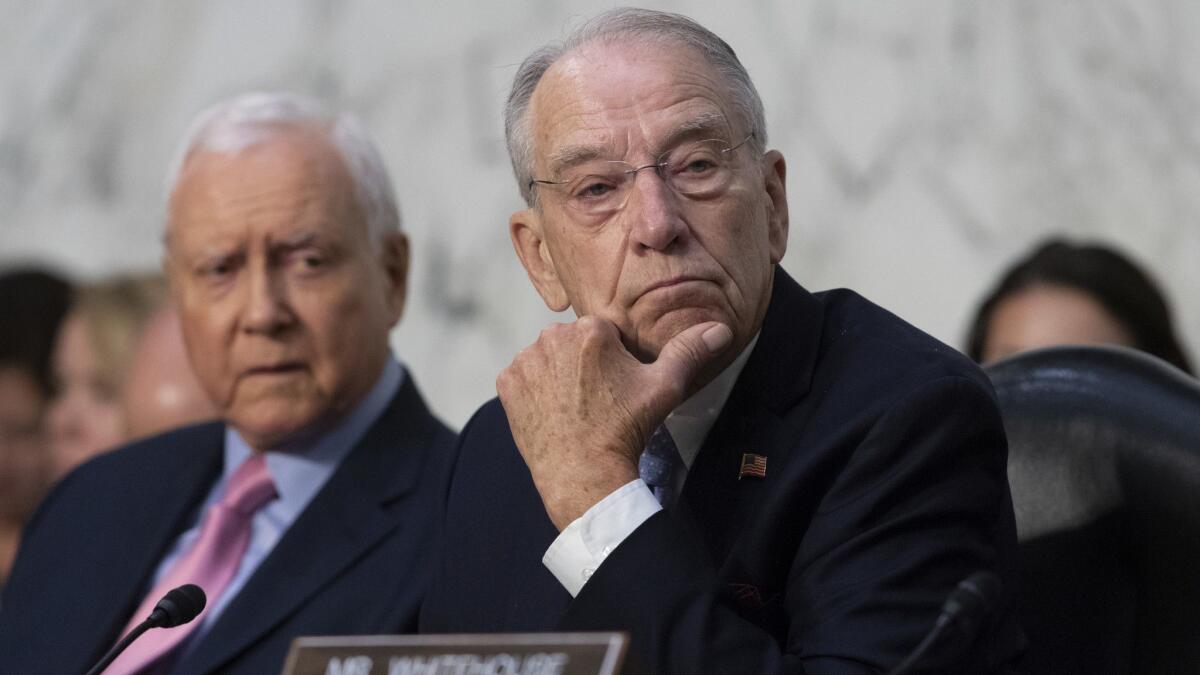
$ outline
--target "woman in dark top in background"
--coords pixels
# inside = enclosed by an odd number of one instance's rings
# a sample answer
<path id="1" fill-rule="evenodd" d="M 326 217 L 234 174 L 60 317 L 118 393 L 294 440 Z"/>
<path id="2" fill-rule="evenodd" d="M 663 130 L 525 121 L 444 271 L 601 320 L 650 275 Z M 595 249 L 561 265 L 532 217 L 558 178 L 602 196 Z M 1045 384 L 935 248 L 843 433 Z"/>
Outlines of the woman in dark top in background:
<path id="1" fill-rule="evenodd" d="M 1151 278 L 1126 257 L 1101 245 L 1078 245 L 1052 239 L 1010 268 L 982 303 L 972 323 L 967 342 L 967 354 L 977 362 L 988 363 L 1021 351 L 1063 344 L 1117 344 L 1147 352 L 1190 374 L 1192 368 L 1177 338 L 1165 298 Z"/>

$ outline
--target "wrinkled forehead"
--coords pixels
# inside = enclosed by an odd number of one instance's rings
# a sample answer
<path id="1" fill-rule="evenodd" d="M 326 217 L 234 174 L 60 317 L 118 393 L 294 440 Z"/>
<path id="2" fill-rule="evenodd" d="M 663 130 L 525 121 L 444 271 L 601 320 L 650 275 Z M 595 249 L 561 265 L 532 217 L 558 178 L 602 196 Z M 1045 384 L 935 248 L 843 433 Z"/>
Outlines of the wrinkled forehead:
<path id="1" fill-rule="evenodd" d="M 251 223 L 257 215 L 288 215 L 344 226 L 361 219 L 357 212 L 352 180 L 341 156 L 326 138 L 309 130 L 298 128 L 265 136 L 255 142 L 233 150 L 198 149 L 187 157 L 170 199 L 167 227 L 168 244 L 190 231 L 220 224 Z"/>
<path id="2" fill-rule="evenodd" d="M 678 42 L 631 39 L 587 44 L 566 53 L 547 70 L 535 90 L 530 107 L 530 126 L 535 162 L 541 166 L 593 150 L 618 157 L 647 152 L 656 155 L 673 142 L 700 136 L 730 141 L 736 133 L 737 120 L 727 87 L 715 68 L 696 49 Z"/>
<path id="3" fill-rule="evenodd" d="M 315 129 L 298 125 L 274 124 L 245 131 L 235 142 L 221 142 L 195 146 L 190 150 L 182 164 L 179 180 L 174 187 L 172 197 L 194 187 L 197 182 L 211 181 L 223 174 L 237 173 L 249 177 L 260 175 L 267 177 L 289 176 L 294 179 L 311 178 L 324 181 L 336 174 L 345 172 L 344 162 L 328 138 Z"/>

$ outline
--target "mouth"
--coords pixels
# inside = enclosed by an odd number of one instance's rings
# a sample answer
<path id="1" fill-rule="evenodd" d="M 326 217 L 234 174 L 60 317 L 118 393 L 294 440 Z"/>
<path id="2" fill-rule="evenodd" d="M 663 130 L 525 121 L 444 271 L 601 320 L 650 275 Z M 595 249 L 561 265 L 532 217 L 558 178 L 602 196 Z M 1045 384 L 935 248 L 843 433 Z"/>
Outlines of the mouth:
<path id="1" fill-rule="evenodd" d="M 302 361 L 285 361 L 273 364 L 255 366 L 245 369 L 242 373 L 242 377 L 259 376 L 282 375 L 291 374 L 302 370 L 306 367 Z"/>
<path id="2" fill-rule="evenodd" d="M 644 290 L 642 294 L 648 294 L 657 290 L 670 289 L 691 283 L 703 283 L 709 280 L 693 276 L 678 276 L 653 283 Z"/>

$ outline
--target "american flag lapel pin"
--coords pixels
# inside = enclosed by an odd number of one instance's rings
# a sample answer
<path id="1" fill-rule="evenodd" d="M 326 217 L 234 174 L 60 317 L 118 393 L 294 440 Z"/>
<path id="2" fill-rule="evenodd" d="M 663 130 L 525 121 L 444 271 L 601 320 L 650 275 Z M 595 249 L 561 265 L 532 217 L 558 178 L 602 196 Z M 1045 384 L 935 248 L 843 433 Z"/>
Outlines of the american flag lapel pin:
<path id="1" fill-rule="evenodd" d="M 765 478 L 767 466 L 767 457 L 765 456 L 753 453 L 743 453 L 738 478 L 740 480 L 746 477 Z"/>

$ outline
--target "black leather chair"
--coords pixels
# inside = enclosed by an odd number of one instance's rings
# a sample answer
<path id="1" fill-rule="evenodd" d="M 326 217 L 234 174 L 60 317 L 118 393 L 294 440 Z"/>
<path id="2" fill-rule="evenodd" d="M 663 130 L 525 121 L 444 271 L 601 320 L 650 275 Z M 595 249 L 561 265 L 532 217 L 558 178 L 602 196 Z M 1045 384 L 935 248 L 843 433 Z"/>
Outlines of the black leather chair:
<path id="1" fill-rule="evenodd" d="M 1132 350 L 1108 347 L 1058 347 L 1018 355 L 987 367 L 996 389 L 1010 445 L 1009 472 L 1021 550 L 1019 587 L 1014 590 L 1031 647 L 1022 667 L 1027 674 L 1181 673 L 1200 674 L 1200 382 L 1155 358 Z"/>

